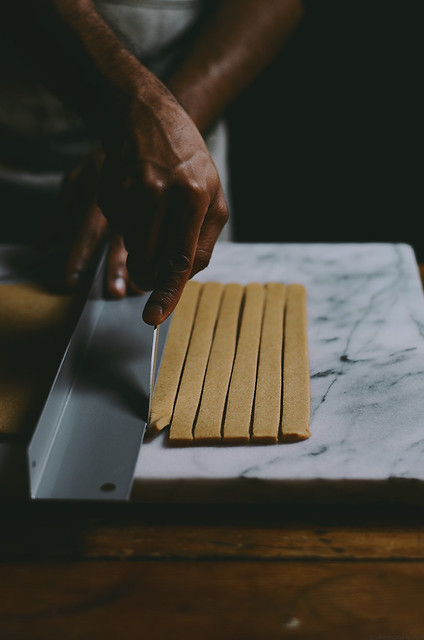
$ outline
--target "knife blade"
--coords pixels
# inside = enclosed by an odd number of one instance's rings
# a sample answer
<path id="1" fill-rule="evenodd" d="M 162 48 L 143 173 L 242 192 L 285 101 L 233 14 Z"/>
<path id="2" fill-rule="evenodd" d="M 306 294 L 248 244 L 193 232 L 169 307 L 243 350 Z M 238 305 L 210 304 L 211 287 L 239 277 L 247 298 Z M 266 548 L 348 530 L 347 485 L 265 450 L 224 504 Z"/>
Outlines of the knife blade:
<path id="1" fill-rule="evenodd" d="M 147 426 L 150 424 L 151 412 L 153 395 L 154 391 L 156 371 L 157 358 L 157 354 L 159 334 L 159 325 L 155 325 L 153 329 L 152 348 L 151 352 L 150 369 L 149 399 L 148 410 L 148 415 Z"/>

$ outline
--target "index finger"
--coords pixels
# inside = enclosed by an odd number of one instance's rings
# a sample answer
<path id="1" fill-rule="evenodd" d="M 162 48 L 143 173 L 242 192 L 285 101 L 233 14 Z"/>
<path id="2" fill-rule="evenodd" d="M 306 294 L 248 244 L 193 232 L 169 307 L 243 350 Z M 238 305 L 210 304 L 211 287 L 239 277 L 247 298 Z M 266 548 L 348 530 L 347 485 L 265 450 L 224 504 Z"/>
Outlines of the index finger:
<path id="1" fill-rule="evenodd" d="M 182 294 L 185 285 L 189 278 L 192 262 L 190 259 L 189 266 L 173 271 L 171 276 L 159 284 L 157 288 L 151 294 L 147 302 L 143 312 L 143 318 L 146 323 L 154 326 L 160 324 L 172 313 Z"/>
<path id="2" fill-rule="evenodd" d="M 181 226 L 178 235 L 172 234 L 172 224 L 166 231 L 167 241 L 160 246 L 157 257 L 157 275 L 154 289 L 146 304 L 143 314 L 143 319 L 147 324 L 156 325 L 161 323 L 171 314 L 183 292 L 184 287 L 192 272 L 199 233 L 199 224 L 192 220 L 187 220 Z M 173 241 L 169 240 L 169 234 L 174 235 Z"/>
<path id="3" fill-rule="evenodd" d="M 156 325 L 164 321 L 173 311 L 181 296 L 188 279 L 196 273 L 207 266 L 216 241 L 228 217 L 226 202 L 221 189 L 219 189 L 205 216 L 200 216 L 200 230 L 199 226 L 199 219 L 188 219 L 176 235 L 171 224 L 167 231 L 171 233 L 171 240 L 167 244 L 164 254 L 163 262 L 159 269 L 159 280 L 144 309 L 143 318 L 147 324 Z"/>

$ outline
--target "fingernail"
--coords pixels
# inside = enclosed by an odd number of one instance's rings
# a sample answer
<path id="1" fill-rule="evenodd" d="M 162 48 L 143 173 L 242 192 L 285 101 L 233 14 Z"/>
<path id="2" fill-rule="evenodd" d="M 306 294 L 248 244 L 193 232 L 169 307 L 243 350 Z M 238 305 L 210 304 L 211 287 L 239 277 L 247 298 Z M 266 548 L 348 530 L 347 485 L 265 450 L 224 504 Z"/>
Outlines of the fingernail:
<path id="1" fill-rule="evenodd" d="M 146 323 L 150 325 L 156 325 L 161 323 L 164 313 L 163 307 L 155 303 L 151 304 L 147 303 L 144 309 L 143 314 L 143 318 Z"/>
<path id="2" fill-rule="evenodd" d="M 127 285 L 125 279 L 121 277 L 119 277 L 114 280 L 113 285 L 117 292 L 121 294 L 125 294 Z"/>

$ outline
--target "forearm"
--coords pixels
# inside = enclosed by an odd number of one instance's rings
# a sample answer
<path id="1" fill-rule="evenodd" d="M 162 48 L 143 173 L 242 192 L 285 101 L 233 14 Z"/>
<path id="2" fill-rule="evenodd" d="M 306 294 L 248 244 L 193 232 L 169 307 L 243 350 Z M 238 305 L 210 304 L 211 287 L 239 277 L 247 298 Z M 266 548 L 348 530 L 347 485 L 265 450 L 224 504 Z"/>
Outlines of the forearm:
<path id="1" fill-rule="evenodd" d="M 58 96 L 77 110 L 95 127 L 103 144 L 105 155 L 100 174 L 95 185 L 93 205 L 100 208 L 112 230 L 122 236 L 128 255 L 127 266 L 130 279 L 139 290 L 153 290 L 144 310 L 144 320 L 153 325 L 163 322 L 177 304 L 188 278 L 207 266 L 215 243 L 228 217 L 228 211 L 218 173 L 199 130 L 173 94 L 127 50 L 103 21 L 90 0 L 21 0 L 18 7 L 12 2 L 7 4 L 6 23 L 13 40 Z M 93 237 L 99 214 L 94 211 L 94 223 L 83 228 L 83 234 Z"/>
<path id="2" fill-rule="evenodd" d="M 19 3 L 9 3 L 4 7 L 2 23 L 4 34 L 9 36 L 46 84 L 67 104 L 72 106 L 94 128 L 101 139 L 108 144 L 111 138 L 122 136 L 122 128 L 126 127 L 133 103 L 154 105 L 155 97 L 167 90 L 122 44 L 95 9 L 92 0 L 23 0 Z"/>
<path id="3" fill-rule="evenodd" d="M 285 43 L 301 20 L 304 12 L 302 0 L 226 0 L 222 0 L 198 37 L 193 47 L 183 63 L 168 80 L 167 85 L 184 107 L 203 133 L 232 101 L 260 72 L 275 56 Z"/>

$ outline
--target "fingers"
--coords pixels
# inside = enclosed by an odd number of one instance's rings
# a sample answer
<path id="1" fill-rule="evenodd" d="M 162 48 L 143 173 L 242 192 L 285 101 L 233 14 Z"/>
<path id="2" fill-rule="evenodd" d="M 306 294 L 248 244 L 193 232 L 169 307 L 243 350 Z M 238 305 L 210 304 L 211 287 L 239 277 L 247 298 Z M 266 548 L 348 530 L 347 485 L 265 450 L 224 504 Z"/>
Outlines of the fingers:
<path id="1" fill-rule="evenodd" d="M 35 240 L 36 246 L 41 250 L 48 250 L 53 246 L 60 246 L 64 244 L 69 244 L 69 238 L 72 231 L 71 227 L 76 227 L 72 220 L 76 219 L 74 214 L 79 208 L 78 204 L 83 198 L 81 175 L 83 170 L 82 166 L 78 166 L 68 173 L 63 179 L 59 195 L 56 215 L 49 221 L 47 225 L 41 228 Z"/>
<path id="2" fill-rule="evenodd" d="M 194 255 L 194 251 L 190 249 L 191 256 L 183 248 L 178 255 L 175 253 L 168 258 L 165 262 L 169 268 L 163 275 L 159 277 L 157 286 L 154 290 L 146 304 L 143 313 L 143 318 L 146 323 L 154 326 L 163 322 L 172 312 L 182 294 L 185 285 L 190 276 Z"/>
<path id="3" fill-rule="evenodd" d="M 210 261 L 216 241 L 228 220 L 228 209 L 225 197 L 221 185 L 211 205 L 203 223 L 199 237 L 196 250 L 191 273 L 190 278 L 207 267 Z"/>
<path id="4" fill-rule="evenodd" d="M 75 239 L 71 247 L 65 270 L 65 285 L 73 290 L 81 281 L 83 276 L 87 270 L 94 254 L 102 241 L 108 227 L 107 222 L 95 202 L 89 208 L 82 222 Z"/>
<path id="5" fill-rule="evenodd" d="M 159 324 L 167 318 L 176 306 L 192 270 L 196 249 L 201 227 L 208 209 L 208 201 L 205 196 L 205 192 L 194 182 L 190 183 L 187 181 L 183 184 L 175 184 L 167 192 L 167 209 L 160 232 L 159 240 L 153 264 L 154 289 L 144 309 L 143 318 L 147 324 Z"/>
<path id="6" fill-rule="evenodd" d="M 117 233 L 113 233 L 111 238 L 108 257 L 106 277 L 106 286 L 109 296 L 113 298 L 122 298 L 126 295 L 128 290 L 133 288 L 129 279 L 126 263 L 128 253 L 125 247 L 123 239 L 121 235 Z"/>
<path id="7" fill-rule="evenodd" d="M 107 229 L 107 223 L 97 204 L 97 192 L 98 180 L 104 156 L 101 149 L 95 149 L 76 167 L 67 173 L 63 181 L 59 197 L 57 214 L 49 227 L 44 230 L 39 238 L 39 245 L 41 249 L 49 250 L 53 248 L 60 251 L 63 266 L 61 270 L 52 274 L 53 280 L 60 279 L 60 286 L 75 289 L 83 279 L 92 258 L 104 236 Z"/>
<path id="8" fill-rule="evenodd" d="M 188 215 L 183 225 L 180 217 L 180 226 L 178 230 L 171 224 L 167 226 L 167 232 L 170 233 L 163 256 L 157 284 L 144 309 L 143 318 L 146 323 L 153 325 L 160 324 L 171 314 L 177 303 L 189 278 L 206 267 L 209 263 L 215 243 L 228 218 L 228 212 L 222 188 L 220 186 L 205 215 L 201 219 L 201 228 L 199 228 L 192 216 Z"/>
<path id="9" fill-rule="evenodd" d="M 205 147 L 191 153 L 176 163 L 174 154 L 156 158 L 156 147 L 137 147 L 137 154 L 132 158 L 107 157 L 103 165 L 100 183 L 99 204 L 110 224 L 112 230 L 124 239 L 113 247 L 109 262 L 108 289 L 111 295 L 121 297 L 131 280 L 138 290 L 153 291 L 144 309 L 143 317 L 146 323 L 154 325 L 163 322 L 174 309 L 189 278 L 207 266 L 215 243 L 228 217 L 227 209 L 216 169 Z M 128 251 L 126 263 L 127 274 L 123 267 L 124 250 Z M 116 273 L 115 283 L 113 273 L 114 269 Z"/>
<path id="10" fill-rule="evenodd" d="M 124 240 L 125 246 L 129 254 L 127 262 L 127 267 L 135 284 L 139 290 L 152 290 L 155 285 L 155 268 L 154 263 L 156 257 L 162 220 L 167 207 L 167 188 L 166 181 L 158 168 L 142 162 L 139 168 L 139 173 L 136 177 L 122 172 L 122 167 L 117 167 L 115 160 L 106 158 L 102 173 L 99 196 L 102 209 L 114 231 L 120 233 Z"/>
<path id="11" fill-rule="evenodd" d="M 63 181 L 62 187 L 59 199 L 56 232 L 56 238 L 60 241 L 70 244 L 70 240 L 75 237 L 82 222 L 91 208 L 95 207 L 97 200 L 97 189 L 99 176 L 103 160 L 103 152 L 99 149 L 95 149 L 87 155 L 79 165 L 67 173 Z"/>

